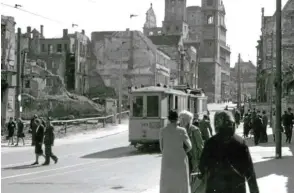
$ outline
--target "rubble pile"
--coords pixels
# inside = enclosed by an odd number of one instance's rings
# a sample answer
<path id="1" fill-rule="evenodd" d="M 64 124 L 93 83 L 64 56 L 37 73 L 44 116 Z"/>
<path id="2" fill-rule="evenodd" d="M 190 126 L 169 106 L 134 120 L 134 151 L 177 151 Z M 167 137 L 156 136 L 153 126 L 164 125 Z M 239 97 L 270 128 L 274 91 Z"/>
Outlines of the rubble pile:
<path id="1" fill-rule="evenodd" d="M 104 114 L 104 107 L 100 105 L 95 103 L 86 97 L 76 94 L 71 93 L 67 91 L 63 82 L 61 78 L 58 76 L 38 65 L 33 66 L 36 70 L 28 78 L 32 80 L 50 78 L 54 78 L 57 83 L 52 87 L 47 87 L 41 91 L 36 95 L 33 94 L 34 90 L 30 89 L 24 90 L 22 97 L 22 119 L 29 119 L 35 114 L 40 116 L 63 117 L 69 117 L 80 118 L 90 114 L 92 115 L 99 116 Z"/>

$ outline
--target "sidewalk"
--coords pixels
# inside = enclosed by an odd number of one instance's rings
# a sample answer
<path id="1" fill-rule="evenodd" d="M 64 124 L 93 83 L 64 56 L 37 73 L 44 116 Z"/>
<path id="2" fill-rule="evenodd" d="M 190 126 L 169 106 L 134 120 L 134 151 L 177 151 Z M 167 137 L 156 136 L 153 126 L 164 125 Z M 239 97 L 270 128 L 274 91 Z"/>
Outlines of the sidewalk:
<path id="1" fill-rule="evenodd" d="M 93 139 L 108 137 L 109 136 L 118 134 L 124 132 L 128 130 L 128 120 L 123 120 L 121 125 L 108 125 L 107 124 L 105 128 L 99 128 L 95 130 L 84 131 L 80 133 L 70 134 L 70 133 L 61 138 L 57 138 L 54 143 L 54 146 L 58 146 L 61 145 L 74 143 L 81 142 Z M 31 143 L 30 139 L 25 141 L 26 145 L 22 147 L 22 141 L 19 142 L 19 146 L 16 147 L 12 146 L 7 146 L 7 142 L 3 143 L 1 143 L 1 153 L 26 150 L 26 149 L 31 148 Z"/>
<path id="2" fill-rule="evenodd" d="M 275 159 L 275 146 L 270 128 L 268 128 L 269 142 L 267 143 L 263 143 L 257 146 L 253 146 L 253 138 L 247 140 L 251 155 L 254 163 L 255 171 L 257 176 L 260 193 L 294 193 L 294 144 L 286 144 L 284 136 L 282 141 L 282 159 Z M 159 193 L 159 186 L 157 185 L 150 189 L 140 193 Z M 243 125 L 240 125 L 237 131 L 237 134 L 242 134 Z M 248 186 L 247 187 L 247 193 L 249 193 Z"/>

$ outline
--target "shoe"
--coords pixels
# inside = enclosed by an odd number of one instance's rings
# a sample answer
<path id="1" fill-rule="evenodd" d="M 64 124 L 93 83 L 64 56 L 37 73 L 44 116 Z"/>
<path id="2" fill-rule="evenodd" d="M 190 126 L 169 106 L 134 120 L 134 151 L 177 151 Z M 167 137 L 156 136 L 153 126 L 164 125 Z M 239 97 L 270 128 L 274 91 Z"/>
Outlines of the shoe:
<path id="1" fill-rule="evenodd" d="M 45 162 L 41 165 L 45 166 L 51 164 L 49 162 Z"/>
<path id="2" fill-rule="evenodd" d="M 54 160 L 55 162 L 56 165 L 58 161 L 58 158 L 57 158 Z"/>
<path id="3" fill-rule="evenodd" d="M 32 163 L 34 164 L 30 164 L 33 166 L 34 165 L 38 165 L 40 163 L 36 162 Z"/>

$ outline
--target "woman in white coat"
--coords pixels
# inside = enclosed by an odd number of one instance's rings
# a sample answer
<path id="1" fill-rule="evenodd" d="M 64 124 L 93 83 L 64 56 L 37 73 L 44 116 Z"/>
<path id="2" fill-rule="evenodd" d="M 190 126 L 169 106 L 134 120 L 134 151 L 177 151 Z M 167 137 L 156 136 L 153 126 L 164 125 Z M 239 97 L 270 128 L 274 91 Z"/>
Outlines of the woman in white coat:
<path id="1" fill-rule="evenodd" d="M 190 187 L 189 174 L 189 164 L 187 154 L 192 148 L 192 145 L 188 135 L 186 129 L 178 126 L 177 123 L 178 117 L 178 113 L 172 109 L 169 113 L 168 118 L 170 122 L 167 126 L 160 131 L 160 147 L 162 154 L 161 170 L 160 183 L 160 193 L 191 193 Z"/>

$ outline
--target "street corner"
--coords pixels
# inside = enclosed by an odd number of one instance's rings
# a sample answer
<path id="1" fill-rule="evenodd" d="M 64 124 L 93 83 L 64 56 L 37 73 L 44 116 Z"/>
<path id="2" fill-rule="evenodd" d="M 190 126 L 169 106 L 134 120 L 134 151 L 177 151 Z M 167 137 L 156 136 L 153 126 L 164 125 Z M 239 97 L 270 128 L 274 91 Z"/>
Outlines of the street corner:
<path id="1" fill-rule="evenodd" d="M 142 192 L 139 193 L 159 193 L 160 188 L 158 184 L 157 186 L 155 186 L 152 188 L 146 190 Z"/>

